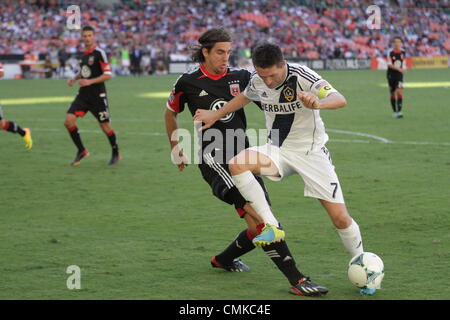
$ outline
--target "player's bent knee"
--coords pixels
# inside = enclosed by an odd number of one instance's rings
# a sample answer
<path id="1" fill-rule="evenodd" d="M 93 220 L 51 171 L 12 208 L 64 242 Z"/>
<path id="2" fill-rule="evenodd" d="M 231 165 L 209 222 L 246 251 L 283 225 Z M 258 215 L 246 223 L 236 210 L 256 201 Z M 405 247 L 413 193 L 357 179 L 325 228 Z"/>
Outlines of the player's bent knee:
<path id="1" fill-rule="evenodd" d="M 229 169 L 232 175 L 237 175 L 249 170 L 251 171 L 254 169 L 255 165 L 250 161 L 252 156 L 250 152 L 246 150 L 244 150 L 234 157 L 229 161 Z"/>
<path id="2" fill-rule="evenodd" d="M 66 117 L 66 118 L 64 122 L 64 126 L 67 128 L 69 128 L 73 126 L 74 125 L 75 125 L 76 120 L 76 116 L 74 115 L 68 114 Z"/>
<path id="3" fill-rule="evenodd" d="M 348 214 L 346 211 L 341 211 L 333 217 L 333 224 L 339 229 L 345 229 L 349 227 L 351 225 L 352 219 Z"/>
<path id="4" fill-rule="evenodd" d="M 246 167 L 241 165 L 241 164 L 234 162 L 230 162 L 229 165 L 229 169 L 231 174 L 233 175 L 237 175 L 242 173 L 246 171 L 245 168 Z M 235 160 L 234 158 L 231 160 Z"/>

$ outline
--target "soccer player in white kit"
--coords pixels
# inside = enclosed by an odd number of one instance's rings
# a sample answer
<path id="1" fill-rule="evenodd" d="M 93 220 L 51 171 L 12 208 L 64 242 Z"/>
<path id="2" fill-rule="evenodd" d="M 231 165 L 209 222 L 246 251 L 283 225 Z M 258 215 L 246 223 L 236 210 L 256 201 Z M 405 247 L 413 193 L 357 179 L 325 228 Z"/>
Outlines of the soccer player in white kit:
<path id="1" fill-rule="evenodd" d="M 347 211 L 340 183 L 331 160 L 330 153 L 325 145 L 328 139 L 319 109 L 337 109 L 346 106 L 346 99 L 325 80 L 307 66 L 286 62 L 279 47 L 266 42 L 256 45 L 251 56 L 255 70 L 245 91 L 218 110 L 198 110 L 193 120 L 204 122 L 203 128 L 207 128 L 228 113 L 236 111 L 252 101 L 260 101 L 265 114 L 267 128 L 269 132 L 269 142 L 265 145 L 246 149 L 230 160 L 229 168 L 236 186 L 244 197 L 268 224 L 279 225 L 264 197 L 264 192 L 252 174 L 259 174 L 276 181 L 293 174 L 299 174 L 305 182 L 304 196 L 318 198 L 329 215 L 346 249 L 352 257 L 363 252 L 362 238 L 358 224 L 354 221 Z M 253 239 L 256 245 L 265 245 L 264 233 Z"/>

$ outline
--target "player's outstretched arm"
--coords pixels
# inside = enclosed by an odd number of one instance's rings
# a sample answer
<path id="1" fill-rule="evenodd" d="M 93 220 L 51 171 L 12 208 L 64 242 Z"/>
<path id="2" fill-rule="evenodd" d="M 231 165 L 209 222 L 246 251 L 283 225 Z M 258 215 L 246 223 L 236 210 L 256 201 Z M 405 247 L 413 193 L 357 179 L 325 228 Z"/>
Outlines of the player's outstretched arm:
<path id="1" fill-rule="evenodd" d="M 194 121 L 204 122 L 204 125 L 200 129 L 201 131 L 210 127 L 218 120 L 222 118 L 228 114 L 236 111 L 240 109 L 246 105 L 251 101 L 245 95 L 241 93 L 223 106 L 223 107 L 218 110 L 211 110 L 197 109 L 197 110 L 194 116 Z"/>
<path id="2" fill-rule="evenodd" d="M 344 96 L 338 92 L 333 92 L 324 98 L 319 100 L 319 97 L 314 94 L 310 92 L 304 92 L 300 91 L 298 95 L 299 98 L 302 102 L 305 107 L 312 109 L 338 109 L 346 106 L 347 102 Z"/>
<path id="3" fill-rule="evenodd" d="M 74 77 L 69 79 L 67 83 L 71 88 L 75 82 L 81 78 L 81 74 L 79 73 L 77 73 Z"/>
<path id="4" fill-rule="evenodd" d="M 88 86 L 96 83 L 100 83 L 105 82 L 111 79 L 111 75 L 109 74 L 103 74 L 100 76 L 95 78 L 89 79 L 80 79 L 78 83 L 80 87 Z"/>
<path id="5" fill-rule="evenodd" d="M 170 110 L 166 108 L 164 116 L 166 129 L 169 140 L 171 151 L 172 159 L 178 167 L 179 171 L 183 171 L 189 162 L 183 153 L 179 148 L 179 141 L 176 132 L 178 128 L 177 113 Z"/>

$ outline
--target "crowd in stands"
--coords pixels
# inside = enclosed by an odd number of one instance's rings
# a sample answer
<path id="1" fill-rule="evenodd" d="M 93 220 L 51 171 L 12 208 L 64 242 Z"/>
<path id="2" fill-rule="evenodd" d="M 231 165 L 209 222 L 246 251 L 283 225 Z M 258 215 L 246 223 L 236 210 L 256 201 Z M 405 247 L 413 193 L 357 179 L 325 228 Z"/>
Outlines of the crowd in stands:
<path id="1" fill-rule="evenodd" d="M 352 0 L 130 0 L 93 1 L 68 0 L 2 0 L 0 4 L 0 54 L 46 54 L 50 64 L 71 63 L 70 59 L 82 51 L 78 30 L 69 30 L 66 25 L 67 16 L 66 9 L 73 4 L 81 6 L 81 25 L 93 25 L 98 32 L 98 41 L 108 54 L 113 69 L 116 74 L 163 74 L 167 72 L 167 61 L 190 59 L 189 47 L 195 44 L 200 34 L 208 28 L 220 26 L 226 27 L 234 35 L 235 63 L 249 58 L 251 46 L 258 40 L 274 41 L 282 47 L 286 57 L 292 59 L 367 58 L 384 56 L 393 36 L 401 36 L 404 40 L 404 46 L 409 56 L 432 56 L 447 55 L 450 51 L 449 23 L 450 11 L 447 0 L 366 0 L 362 1 Z M 370 14 L 365 10 L 372 4 L 378 5 L 381 11 L 380 29 L 370 29 L 366 24 Z"/>

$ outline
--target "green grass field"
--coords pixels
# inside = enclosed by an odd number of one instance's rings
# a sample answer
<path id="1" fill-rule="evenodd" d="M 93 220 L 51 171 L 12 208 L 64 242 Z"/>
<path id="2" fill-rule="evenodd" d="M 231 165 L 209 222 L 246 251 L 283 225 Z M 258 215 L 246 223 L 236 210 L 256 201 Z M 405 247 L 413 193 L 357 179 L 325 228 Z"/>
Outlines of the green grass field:
<path id="1" fill-rule="evenodd" d="M 261 249 L 256 249 L 242 258 L 252 269 L 248 273 L 230 274 L 210 267 L 210 257 L 220 252 L 245 226 L 231 207 L 214 198 L 195 165 L 180 173 L 171 162 L 163 119 L 166 96 L 177 76 L 115 78 L 107 84 L 114 128 L 118 134 L 123 160 L 117 167 L 106 167 L 110 154 L 109 143 L 90 114 L 78 122 L 85 145 L 92 155 L 76 168 L 69 165 L 75 154 L 75 149 L 63 125 L 65 113 L 77 89 L 68 87 L 64 80 L 18 81 L 0 81 L 0 96 L 6 118 L 32 130 L 35 145 L 31 151 L 24 150 L 20 136 L 0 131 L 0 299 L 305 299 L 287 294 L 288 283 Z M 288 243 L 302 271 L 330 289 L 330 294 L 320 299 L 449 299 L 450 235 L 450 70 L 409 70 L 405 77 L 407 84 L 416 84 L 404 91 L 404 119 L 392 119 L 384 71 L 322 71 L 322 75 L 346 96 L 349 105 L 342 110 L 321 112 L 330 136 L 329 144 L 350 212 L 361 227 L 365 250 L 379 254 L 384 261 L 386 274 L 381 290 L 371 297 L 362 297 L 349 281 L 346 274 L 349 257 L 325 212 L 316 200 L 303 197 L 303 182 L 295 175 L 278 183 L 267 181 L 275 212 L 286 230 Z M 68 290 L 66 268 L 74 264 L 81 268 L 81 290 Z M 264 128 L 263 114 L 255 107 L 247 106 L 249 128 Z M 192 130 L 190 113 L 185 112 L 179 116 L 182 127 Z"/>

